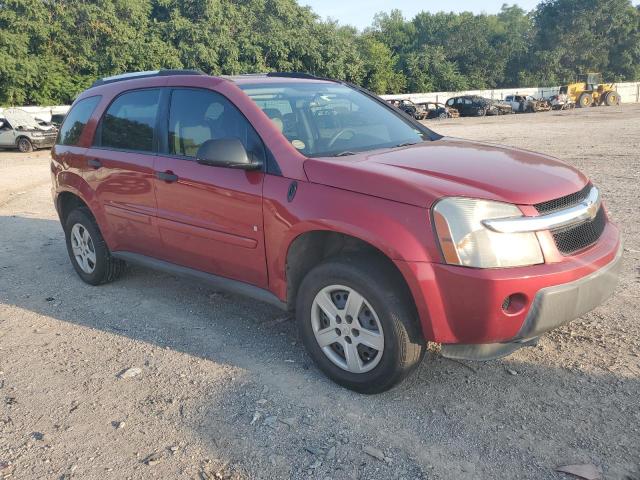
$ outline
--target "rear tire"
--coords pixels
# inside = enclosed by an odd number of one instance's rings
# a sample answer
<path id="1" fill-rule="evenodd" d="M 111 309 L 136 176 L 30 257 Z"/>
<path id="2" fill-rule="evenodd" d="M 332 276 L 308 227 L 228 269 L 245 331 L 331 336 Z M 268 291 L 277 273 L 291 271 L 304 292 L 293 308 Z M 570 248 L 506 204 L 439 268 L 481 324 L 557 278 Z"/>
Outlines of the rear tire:
<path id="1" fill-rule="evenodd" d="M 593 98 L 592 94 L 588 93 L 583 93 L 579 96 L 578 100 L 577 105 L 580 108 L 584 108 L 589 107 L 593 105 Z"/>
<path id="2" fill-rule="evenodd" d="M 296 306 L 296 318 L 303 342 L 309 354 L 318 367 L 333 381 L 356 392 L 370 394 L 386 391 L 401 381 L 417 367 L 425 353 L 425 343 L 418 322 L 412 299 L 402 284 L 398 273 L 384 263 L 371 256 L 346 256 L 332 259 L 313 268 L 305 277 L 298 291 Z"/>
<path id="3" fill-rule="evenodd" d="M 28 138 L 24 137 L 20 137 L 17 142 L 17 146 L 18 150 L 22 153 L 28 153 L 33 151 L 33 146 L 31 142 Z"/>
<path id="4" fill-rule="evenodd" d="M 86 208 L 77 208 L 69 213 L 66 219 L 64 228 L 68 253 L 72 264 L 77 273 L 83 281 L 91 285 L 98 285 L 110 282 L 118 278 L 123 272 L 126 265 L 124 261 L 112 257 L 93 216 Z"/>

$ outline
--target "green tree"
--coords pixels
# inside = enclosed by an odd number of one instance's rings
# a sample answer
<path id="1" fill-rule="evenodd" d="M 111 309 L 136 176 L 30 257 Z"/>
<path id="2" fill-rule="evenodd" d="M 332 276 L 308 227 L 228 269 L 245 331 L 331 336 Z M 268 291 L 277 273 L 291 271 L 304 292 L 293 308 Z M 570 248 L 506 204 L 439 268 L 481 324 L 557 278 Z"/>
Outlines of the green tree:
<path id="1" fill-rule="evenodd" d="M 371 90 L 377 93 L 384 93 L 404 91 L 405 79 L 403 75 L 395 70 L 395 66 L 396 60 L 390 48 L 370 34 L 363 34 L 359 40 L 359 51 L 364 63 L 364 72 L 363 83 Z"/>
<path id="2" fill-rule="evenodd" d="M 301 6 L 293 0 L 0 0 L 0 105 L 68 103 L 97 78 L 122 72 L 163 68 L 195 68 L 214 75 L 274 71 L 301 71 L 355 82 L 380 93 L 389 93 L 558 84 L 586 71 L 602 71 L 608 80 L 637 80 L 640 76 L 640 8 L 633 7 L 630 0 L 543 0 L 532 13 L 505 4 L 497 15 L 464 13 L 420 13 L 406 20 L 400 10 L 377 14 L 371 27 L 360 33 L 355 28 L 320 19 L 310 8 Z"/>
<path id="3" fill-rule="evenodd" d="M 535 11 L 535 35 L 532 46 L 533 58 L 531 71 L 535 81 L 552 80 L 556 83 L 575 79 L 576 75 L 590 71 L 604 72 L 605 78 L 617 81 L 637 79 L 640 72 L 640 14 L 628 0 L 554 0 L 542 2 Z M 534 74 L 538 69 L 546 72 L 543 76 Z"/>

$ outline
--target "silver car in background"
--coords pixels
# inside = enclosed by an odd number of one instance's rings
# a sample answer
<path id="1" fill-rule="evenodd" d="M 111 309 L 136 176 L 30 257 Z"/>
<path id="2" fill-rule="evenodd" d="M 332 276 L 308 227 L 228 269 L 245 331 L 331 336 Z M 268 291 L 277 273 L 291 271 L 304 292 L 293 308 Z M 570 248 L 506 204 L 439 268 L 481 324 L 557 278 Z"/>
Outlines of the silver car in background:
<path id="1" fill-rule="evenodd" d="M 23 110 L 12 108 L 14 109 L 5 109 L 0 116 L 0 148 L 17 148 L 20 152 L 27 153 L 39 148 L 49 148 L 54 146 L 58 130 L 55 126 L 44 126 L 38 123 L 35 118 Z"/>

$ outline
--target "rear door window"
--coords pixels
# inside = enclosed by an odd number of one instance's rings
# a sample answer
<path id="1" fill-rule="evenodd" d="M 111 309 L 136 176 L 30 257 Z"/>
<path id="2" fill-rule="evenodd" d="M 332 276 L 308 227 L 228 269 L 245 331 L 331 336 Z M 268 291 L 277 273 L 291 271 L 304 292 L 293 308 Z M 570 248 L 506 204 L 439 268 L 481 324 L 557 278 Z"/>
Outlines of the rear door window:
<path id="1" fill-rule="evenodd" d="M 109 107 L 102 119 L 96 137 L 96 146 L 121 150 L 152 152 L 154 143 L 154 134 L 158 110 L 160 94 L 160 89 L 147 89 L 127 92 L 117 97 Z"/>
<path id="2" fill-rule="evenodd" d="M 95 108 L 101 99 L 101 96 L 93 96 L 79 101 L 74 105 L 67 115 L 59 131 L 57 143 L 59 145 L 73 146 L 77 144 L 84 129 Z"/>

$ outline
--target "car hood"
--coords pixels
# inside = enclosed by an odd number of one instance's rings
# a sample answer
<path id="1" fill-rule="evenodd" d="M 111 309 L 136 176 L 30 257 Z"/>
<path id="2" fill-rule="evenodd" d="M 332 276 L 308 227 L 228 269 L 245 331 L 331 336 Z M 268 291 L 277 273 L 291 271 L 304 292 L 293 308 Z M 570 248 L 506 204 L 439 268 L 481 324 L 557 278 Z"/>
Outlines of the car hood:
<path id="1" fill-rule="evenodd" d="M 51 129 L 40 125 L 39 125 L 34 116 L 23 110 L 15 108 L 10 108 L 3 111 L 3 115 L 15 130 L 32 131 L 44 131 Z"/>
<path id="2" fill-rule="evenodd" d="M 445 137 L 438 140 L 395 149 L 376 150 L 343 157 L 313 158 L 306 160 L 304 166 L 306 174 L 311 182 L 419 206 L 430 207 L 433 202 L 445 196 L 459 196 L 488 199 L 524 205 L 530 205 L 557 198 L 578 191 L 586 185 L 588 179 L 577 170 L 549 156 L 518 149 Z"/>

